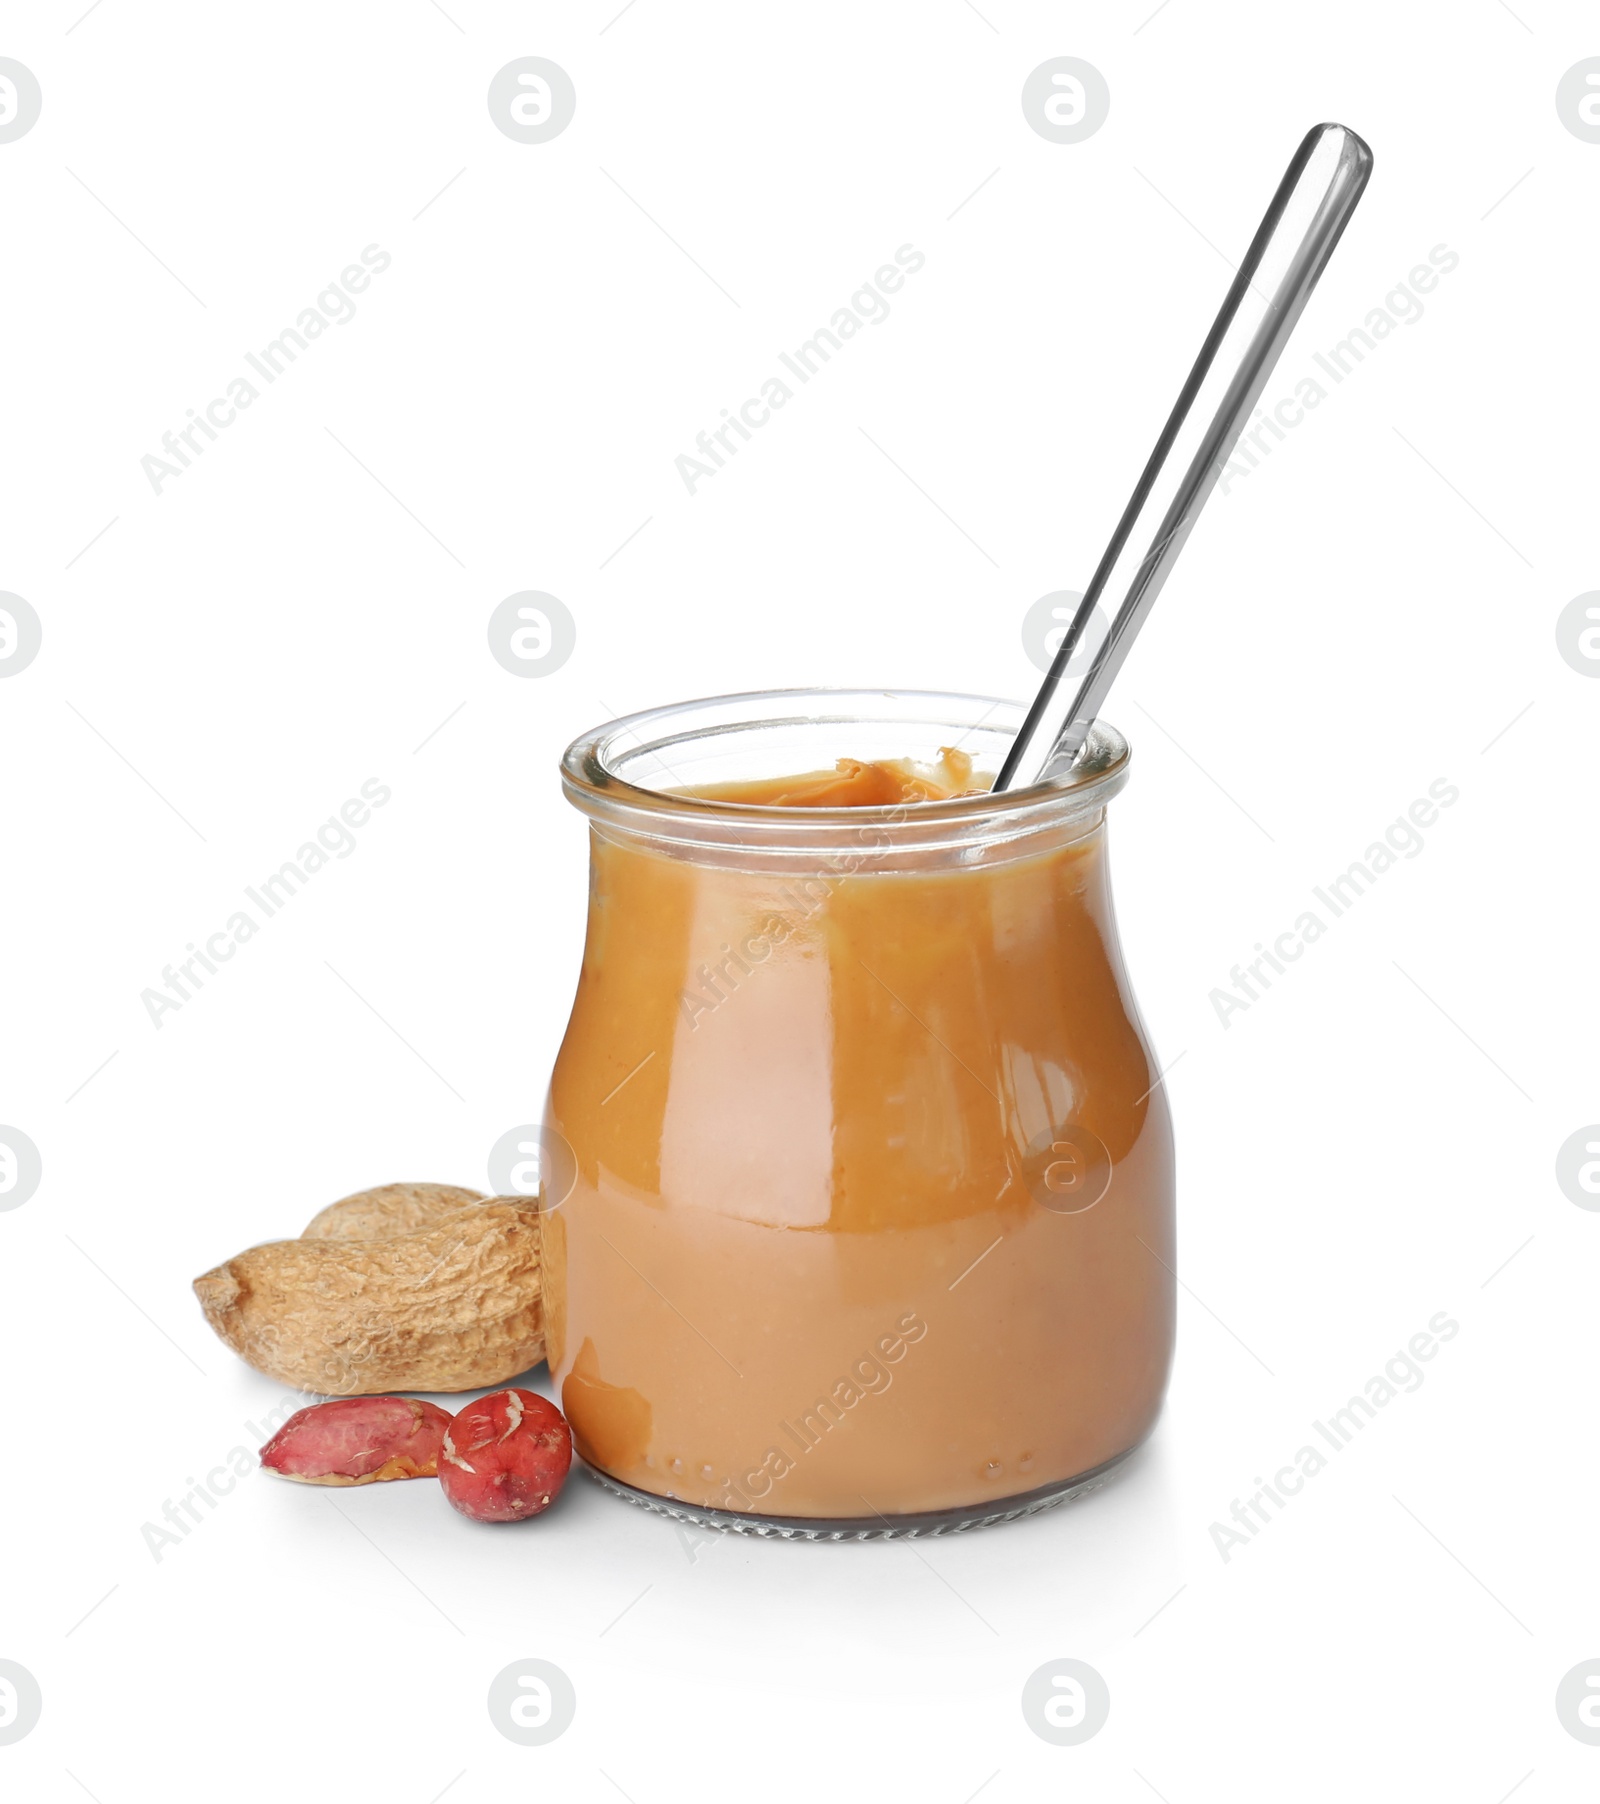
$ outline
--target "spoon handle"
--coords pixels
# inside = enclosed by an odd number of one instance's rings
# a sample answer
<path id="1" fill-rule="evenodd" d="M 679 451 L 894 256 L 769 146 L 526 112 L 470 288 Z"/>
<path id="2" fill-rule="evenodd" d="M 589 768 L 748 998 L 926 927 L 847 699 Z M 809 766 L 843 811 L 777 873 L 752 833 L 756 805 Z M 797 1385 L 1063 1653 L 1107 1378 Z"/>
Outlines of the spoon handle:
<path id="1" fill-rule="evenodd" d="M 1322 124 L 1310 131 L 1295 153 L 996 781 L 994 791 L 1019 788 L 1064 775 L 1084 742 L 1116 675 L 1232 450 L 1366 184 L 1373 163 L 1370 149 L 1355 133 L 1337 124 Z M 1066 677 L 1097 607 L 1110 620 L 1107 634 L 1077 680 Z"/>

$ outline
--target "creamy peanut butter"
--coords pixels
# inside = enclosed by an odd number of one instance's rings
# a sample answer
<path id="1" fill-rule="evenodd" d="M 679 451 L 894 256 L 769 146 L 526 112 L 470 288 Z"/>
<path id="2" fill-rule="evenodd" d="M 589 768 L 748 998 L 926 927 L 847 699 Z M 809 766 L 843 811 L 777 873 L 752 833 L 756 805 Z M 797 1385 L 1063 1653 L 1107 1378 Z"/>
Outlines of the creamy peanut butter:
<path id="1" fill-rule="evenodd" d="M 612 829 L 593 832 L 589 935 L 573 1014 L 552 1078 L 549 1120 L 573 1146 L 579 1175 L 566 1203 L 546 1216 L 549 1363 L 583 1457 L 632 1486 L 695 1504 L 781 1517 L 846 1518 L 987 1506 L 1072 1479 L 1121 1455 L 1147 1434 L 1159 1407 L 1173 1346 L 1173 1167 L 1167 1105 L 1121 969 L 1097 819 L 1026 855 L 924 869 L 738 869 Z M 692 790 L 694 796 L 792 809 L 938 800 L 984 790 L 961 752 L 945 752 L 936 766 L 844 760 L 834 772 Z"/>
<path id="2" fill-rule="evenodd" d="M 941 748 L 936 764 L 920 764 L 912 760 L 839 760 L 834 770 L 800 776 L 702 786 L 690 792 L 704 799 L 782 807 L 865 807 L 948 799 L 987 792 L 989 779 L 974 779 L 970 756 L 958 748 Z"/>

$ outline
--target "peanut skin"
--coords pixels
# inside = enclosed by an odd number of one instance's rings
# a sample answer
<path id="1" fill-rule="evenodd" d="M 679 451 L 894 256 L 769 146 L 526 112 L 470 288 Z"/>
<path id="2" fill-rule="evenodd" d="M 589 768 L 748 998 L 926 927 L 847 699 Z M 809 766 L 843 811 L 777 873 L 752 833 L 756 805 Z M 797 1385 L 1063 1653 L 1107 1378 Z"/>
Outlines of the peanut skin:
<path id="1" fill-rule="evenodd" d="M 527 1390 L 507 1388 L 468 1405 L 452 1420 L 445 1432 L 438 1474 L 444 1493 L 454 1509 L 476 1521 L 500 1523 L 522 1520 L 547 1510 L 565 1483 L 572 1457 L 571 1433 L 561 1412 L 545 1398 Z"/>
<path id="2" fill-rule="evenodd" d="M 282 1477 L 305 1483 L 348 1486 L 405 1478 L 435 1477 L 444 1436 L 452 1418 L 448 1412 L 429 1402 L 401 1397 L 344 1398 L 311 1406 L 292 1415 L 259 1452 L 262 1466 Z"/>

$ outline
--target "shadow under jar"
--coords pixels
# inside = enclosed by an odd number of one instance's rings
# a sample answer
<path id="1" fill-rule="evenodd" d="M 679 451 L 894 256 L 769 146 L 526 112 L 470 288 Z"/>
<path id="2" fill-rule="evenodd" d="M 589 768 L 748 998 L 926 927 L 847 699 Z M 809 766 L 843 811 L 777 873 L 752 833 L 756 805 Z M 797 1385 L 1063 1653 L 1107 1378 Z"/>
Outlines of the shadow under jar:
<path id="1" fill-rule="evenodd" d="M 831 768 L 837 758 L 934 760 L 955 744 L 993 775 L 1023 711 L 989 698 L 903 692 L 786 691 L 696 701 L 616 721 L 576 741 L 562 761 L 565 791 L 591 822 L 591 880 L 586 947 L 573 1012 L 552 1076 L 547 1120 L 574 1155 L 570 1190 L 544 1196 L 549 1366 L 582 1456 L 609 1488 L 684 1517 L 748 1530 L 827 1537 L 947 1531 L 1036 1509 L 1094 1484 L 1153 1427 L 1170 1367 L 1174 1314 L 1174 1173 L 1169 1111 L 1120 956 L 1105 862 L 1105 807 L 1126 779 L 1127 742 L 1100 723 L 1065 781 L 1020 792 L 871 808 L 797 808 L 703 799 L 692 791 Z"/>

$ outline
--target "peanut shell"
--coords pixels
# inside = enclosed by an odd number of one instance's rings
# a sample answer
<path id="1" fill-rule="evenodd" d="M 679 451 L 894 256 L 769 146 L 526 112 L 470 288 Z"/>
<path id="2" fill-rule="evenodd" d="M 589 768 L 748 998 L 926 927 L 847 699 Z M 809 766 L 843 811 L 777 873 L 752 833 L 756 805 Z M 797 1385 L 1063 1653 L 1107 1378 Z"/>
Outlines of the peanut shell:
<path id="1" fill-rule="evenodd" d="M 481 1192 L 457 1186 L 431 1183 L 394 1183 L 354 1193 L 324 1208 L 306 1227 L 301 1238 L 323 1240 L 370 1240 L 418 1231 L 465 1207 L 483 1200 Z"/>
<path id="2" fill-rule="evenodd" d="M 406 1391 L 453 1392 L 500 1386 L 544 1357 L 539 1217 L 527 1199 L 493 1199 L 473 1204 L 413 1232 L 373 1240 L 309 1239 L 274 1242 L 248 1250 L 195 1280 L 194 1288 L 208 1321 L 222 1340 L 257 1370 L 289 1386 L 325 1395 L 346 1396 Z"/>

